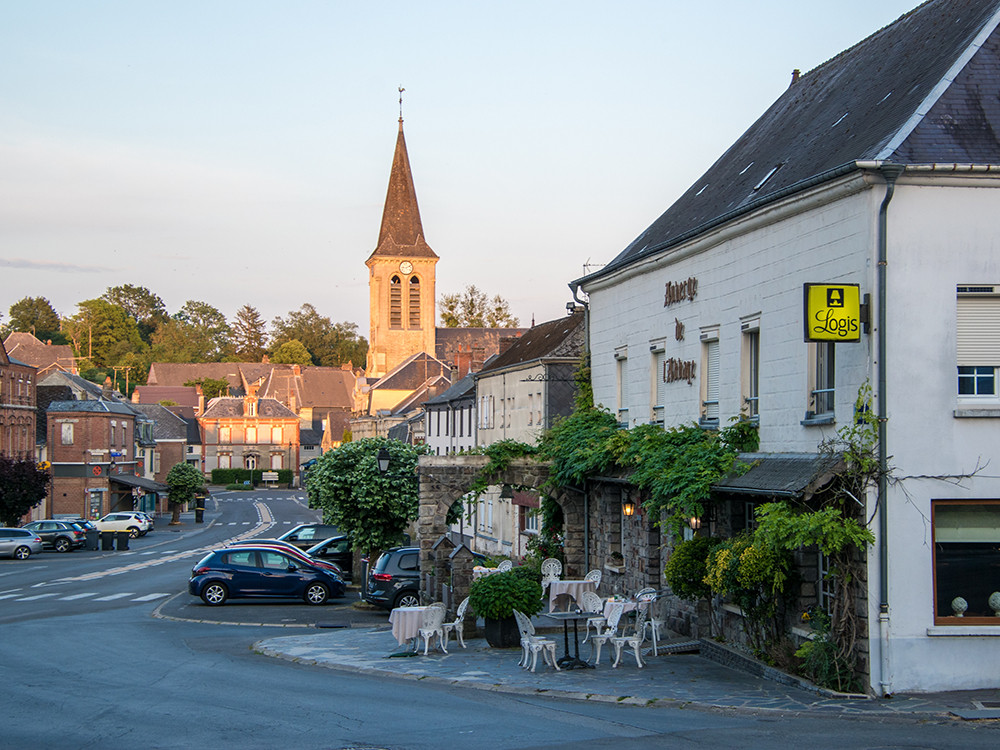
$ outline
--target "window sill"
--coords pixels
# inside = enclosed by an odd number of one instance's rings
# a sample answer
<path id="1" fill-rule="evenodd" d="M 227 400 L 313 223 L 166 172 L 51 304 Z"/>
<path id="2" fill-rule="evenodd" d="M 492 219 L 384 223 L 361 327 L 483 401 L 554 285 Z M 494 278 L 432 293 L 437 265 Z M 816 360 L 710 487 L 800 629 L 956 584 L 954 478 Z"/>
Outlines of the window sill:
<path id="1" fill-rule="evenodd" d="M 965 406 L 956 408 L 953 413 L 953 416 L 958 419 L 967 418 L 1000 418 L 1000 405 L 987 406 Z"/>
<path id="2" fill-rule="evenodd" d="M 978 624 L 962 625 L 938 625 L 927 628 L 927 635 L 933 637 L 966 637 L 977 636 L 1000 637 L 1000 619 L 999 617 L 996 625 L 982 625 Z"/>
<path id="3" fill-rule="evenodd" d="M 610 573 L 620 574 L 624 572 L 624 565 L 616 565 L 605 563 L 603 567 L 607 571 L 612 572 Z"/>
<path id="4" fill-rule="evenodd" d="M 808 411 L 800 424 L 804 426 L 813 426 L 835 424 L 835 415 L 831 413 L 827 414 L 815 415 Z"/>
<path id="5" fill-rule="evenodd" d="M 719 430 L 720 426 L 720 422 L 719 419 L 713 419 L 699 418 L 699 427 L 706 430 Z"/>

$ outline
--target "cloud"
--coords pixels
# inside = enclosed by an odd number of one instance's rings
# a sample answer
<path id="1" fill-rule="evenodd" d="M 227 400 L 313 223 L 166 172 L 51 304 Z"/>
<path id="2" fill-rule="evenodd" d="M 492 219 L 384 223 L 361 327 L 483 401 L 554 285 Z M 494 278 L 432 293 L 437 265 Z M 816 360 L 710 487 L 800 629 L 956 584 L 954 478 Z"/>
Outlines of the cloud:
<path id="1" fill-rule="evenodd" d="M 33 261 L 20 258 L 0 259 L 0 267 L 69 273 L 109 273 L 112 269 L 108 267 L 92 265 L 86 266 L 68 263 L 43 261 Z"/>

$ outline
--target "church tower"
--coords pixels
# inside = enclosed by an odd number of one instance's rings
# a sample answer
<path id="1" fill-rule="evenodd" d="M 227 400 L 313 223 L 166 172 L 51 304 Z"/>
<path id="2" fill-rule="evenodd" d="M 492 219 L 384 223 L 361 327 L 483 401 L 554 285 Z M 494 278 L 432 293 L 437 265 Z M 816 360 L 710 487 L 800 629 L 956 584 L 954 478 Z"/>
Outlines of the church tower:
<path id="1" fill-rule="evenodd" d="M 366 262 L 369 272 L 370 308 L 370 332 L 366 376 L 380 378 L 413 354 L 424 352 L 434 355 L 436 344 L 435 268 L 438 257 L 425 241 L 403 132 L 403 120 L 400 116 L 398 134 L 377 246 Z"/>

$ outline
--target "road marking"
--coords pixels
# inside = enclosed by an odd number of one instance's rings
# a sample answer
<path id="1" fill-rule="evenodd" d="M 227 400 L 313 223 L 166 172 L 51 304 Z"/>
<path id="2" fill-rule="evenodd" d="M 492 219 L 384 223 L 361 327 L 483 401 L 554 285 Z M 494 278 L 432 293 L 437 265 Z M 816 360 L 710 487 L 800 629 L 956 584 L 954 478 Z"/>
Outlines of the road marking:
<path id="1" fill-rule="evenodd" d="M 107 596 L 94 599 L 94 601 L 111 601 L 130 596 L 134 596 L 135 592 L 119 592 L 121 593 L 114 594 Z"/>
<path id="2" fill-rule="evenodd" d="M 243 522 L 242 525 L 244 526 L 248 526 L 252 523 L 250 522 Z"/>
<path id="3" fill-rule="evenodd" d="M 98 592 L 85 592 L 62 597 L 61 596 L 60 601 L 72 601 L 89 597 L 96 596 Z"/>
<path id="4" fill-rule="evenodd" d="M 226 525 L 233 526 L 237 525 L 237 522 L 230 522 Z"/>
<path id="5" fill-rule="evenodd" d="M 147 602 L 166 597 L 171 595 L 168 593 L 155 593 L 136 598 L 131 601 L 140 602 Z"/>
<path id="6" fill-rule="evenodd" d="M 10 593 L 6 594 L 0 595 L 0 600 L 10 599 L 11 598 L 15 598 L 20 596 L 23 594 L 17 593 Z"/>
<path id="7" fill-rule="evenodd" d="M 49 592 L 51 593 L 46 593 L 18 599 L 19 602 L 32 601 L 55 596 L 58 594 L 55 592 Z"/>
<path id="8" fill-rule="evenodd" d="M 5 591 L 0 591 L 0 594 L 5 594 L 14 592 L 18 592 L 22 590 L 22 588 L 18 587 L 18 588 L 3 590 Z"/>

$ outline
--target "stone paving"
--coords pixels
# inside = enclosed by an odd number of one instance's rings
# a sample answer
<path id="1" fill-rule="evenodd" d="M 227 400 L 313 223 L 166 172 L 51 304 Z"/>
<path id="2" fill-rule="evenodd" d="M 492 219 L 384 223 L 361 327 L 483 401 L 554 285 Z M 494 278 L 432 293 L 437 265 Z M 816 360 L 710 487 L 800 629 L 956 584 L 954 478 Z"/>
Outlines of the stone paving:
<path id="1" fill-rule="evenodd" d="M 482 638 L 466 638 L 466 650 L 451 640 L 448 655 L 434 650 L 426 656 L 392 656 L 402 651 L 386 626 L 373 628 L 348 628 L 261 640 L 254 649 L 269 656 L 336 669 L 408 679 L 432 679 L 439 682 L 485 690 L 607 702 L 626 702 L 631 704 L 725 708 L 748 711 L 810 712 L 847 715 L 947 716 L 968 719 L 1000 719 L 1000 690 L 908 695 L 885 699 L 831 697 L 812 690 L 779 684 L 726 667 L 695 654 L 646 654 L 646 668 L 638 669 L 624 654 L 621 665 L 614 670 L 606 648 L 597 668 L 556 671 L 540 662 L 535 673 L 519 668 L 520 649 L 493 649 Z M 589 644 L 582 645 L 581 656 L 589 655 Z M 564 647 L 559 636 L 558 645 L 560 657 Z"/>

